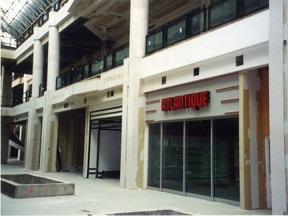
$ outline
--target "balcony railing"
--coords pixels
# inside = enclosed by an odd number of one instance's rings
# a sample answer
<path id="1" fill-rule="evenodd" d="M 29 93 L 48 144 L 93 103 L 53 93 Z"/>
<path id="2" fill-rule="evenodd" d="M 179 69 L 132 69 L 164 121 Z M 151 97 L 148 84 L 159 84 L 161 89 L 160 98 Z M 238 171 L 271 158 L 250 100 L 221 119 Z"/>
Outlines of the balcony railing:
<path id="1" fill-rule="evenodd" d="M 2 97 L 1 100 L 1 107 L 13 107 L 29 101 L 30 97 L 28 95 L 26 99 L 26 93 L 24 97 Z"/>
<path id="2" fill-rule="evenodd" d="M 250 14 L 269 7 L 269 0 L 215 0 L 207 7 L 203 6 L 183 16 L 178 18 L 173 21 L 158 28 L 148 33 L 146 37 L 146 54 L 149 54 L 166 47 L 179 42 L 186 39 L 202 33 L 209 30 L 220 26 L 227 23 L 241 18 Z"/>
<path id="3" fill-rule="evenodd" d="M 160 27 L 148 33 L 146 37 L 146 54 L 149 54 L 161 49 L 197 35 L 214 28 L 243 17 L 263 9 L 268 8 L 269 4 L 269 0 L 215 0 L 207 7 L 203 6 Z M 105 56 L 97 58 L 82 65 L 74 68 L 58 76 L 56 80 L 56 89 L 59 89 L 100 73 L 122 64 L 124 59 L 129 56 L 128 49 L 128 45 L 119 49 L 115 50 Z"/>
<path id="4" fill-rule="evenodd" d="M 123 60 L 129 56 L 129 48 L 127 45 L 120 48 L 114 50 L 110 53 L 102 57 L 97 58 L 87 62 L 83 65 L 76 67 L 72 68 L 68 71 L 60 75 L 56 78 L 56 89 L 59 89 L 80 81 L 87 78 L 91 77 L 106 71 L 110 69 L 123 64 Z"/>
<path id="5" fill-rule="evenodd" d="M 1 97 L 1 107 L 12 107 L 13 105 L 13 98 L 11 97 Z"/>

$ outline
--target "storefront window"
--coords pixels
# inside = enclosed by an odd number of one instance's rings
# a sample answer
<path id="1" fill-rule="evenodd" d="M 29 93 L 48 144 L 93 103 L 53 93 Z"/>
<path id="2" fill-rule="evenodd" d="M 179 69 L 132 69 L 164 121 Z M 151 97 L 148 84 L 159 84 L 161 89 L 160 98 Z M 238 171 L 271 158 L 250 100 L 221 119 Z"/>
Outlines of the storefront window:
<path id="1" fill-rule="evenodd" d="M 187 159 L 186 164 L 186 192 L 191 193 L 208 196 L 212 195 L 211 194 L 211 168 L 210 164 L 211 164 L 210 160 L 211 150 L 210 152 L 211 147 L 210 120 L 205 120 L 203 121 L 194 121 L 186 123 L 186 156 Z"/>
<path id="2" fill-rule="evenodd" d="M 210 15 L 209 24 L 210 28 L 220 25 L 236 18 L 237 18 L 237 1 L 233 0 L 223 0 L 225 1 L 220 1 L 214 4 L 212 4 L 210 11 Z"/>
<path id="3" fill-rule="evenodd" d="M 161 143 L 160 136 L 160 129 L 161 125 L 159 124 L 151 124 L 149 128 L 149 166 L 148 181 L 148 185 L 154 187 L 160 187 L 160 141 Z"/>
<path id="4" fill-rule="evenodd" d="M 194 194 L 219 199 L 239 202 L 240 195 L 239 188 L 239 123 L 238 118 L 228 118 L 226 119 L 215 119 L 181 122 L 176 122 L 153 124 L 149 125 L 149 160 L 148 185 L 151 186 L 175 191 L 186 192 L 189 196 Z M 185 150 L 184 147 L 184 136 L 185 138 Z M 185 167 L 185 176 L 183 172 Z"/>
<path id="5" fill-rule="evenodd" d="M 239 201 L 239 133 L 238 118 L 233 118 L 229 119 L 218 119 L 214 120 L 214 125 L 213 129 L 214 133 L 214 193 L 215 198 L 219 198 L 231 200 L 235 201 Z"/>
<path id="6" fill-rule="evenodd" d="M 172 26 L 167 29 L 167 44 L 169 45 L 177 42 L 183 39 L 185 39 L 186 35 L 186 20 L 183 20 L 179 22 Z"/>
<path id="7" fill-rule="evenodd" d="M 163 126 L 163 165 L 162 169 L 163 175 L 163 188 L 168 189 L 179 191 L 183 191 L 183 122 L 178 122 L 176 123 L 164 123 Z"/>

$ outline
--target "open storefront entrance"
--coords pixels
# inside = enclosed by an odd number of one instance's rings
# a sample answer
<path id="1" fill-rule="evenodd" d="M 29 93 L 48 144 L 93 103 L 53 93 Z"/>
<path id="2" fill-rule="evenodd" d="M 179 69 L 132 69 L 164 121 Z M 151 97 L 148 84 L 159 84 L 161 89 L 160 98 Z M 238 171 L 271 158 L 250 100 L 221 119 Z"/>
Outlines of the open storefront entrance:
<path id="1" fill-rule="evenodd" d="M 57 171 L 73 171 L 82 173 L 83 169 L 84 142 L 85 122 L 86 108 L 60 113 L 59 114 L 58 142 L 57 151 L 57 159 L 56 165 Z"/>
<path id="2" fill-rule="evenodd" d="M 110 110 L 113 114 L 104 118 L 100 118 L 99 111 L 91 112 L 90 117 L 90 131 L 88 149 L 88 155 L 87 178 L 92 176 L 98 178 L 120 178 L 120 169 L 121 147 L 121 139 L 122 117 L 118 116 L 122 108 L 113 108 Z"/>

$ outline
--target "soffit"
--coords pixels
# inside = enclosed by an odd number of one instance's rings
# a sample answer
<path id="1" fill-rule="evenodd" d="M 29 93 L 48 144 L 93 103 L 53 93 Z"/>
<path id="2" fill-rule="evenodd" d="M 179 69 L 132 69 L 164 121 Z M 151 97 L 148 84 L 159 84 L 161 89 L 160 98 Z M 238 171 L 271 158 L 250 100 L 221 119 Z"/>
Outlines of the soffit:
<path id="1" fill-rule="evenodd" d="M 79 0 L 74 2 L 70 10 L 70 12 L 78 14 L 88 19 L 88 20 L 84 25 L 98 37 L 102 40 L 118 41 L 124 38 L 128 39 L 129 33 L 130 5 L 130 0 L 101 0 L 95 1 L 83 0 Z M 149 0 L 149 23 L 150 29 L 168 21 L 167 18 L 173 19 L 178 14 L 182 15 L 187 12 L 200 7 L 204 0 Z"/>

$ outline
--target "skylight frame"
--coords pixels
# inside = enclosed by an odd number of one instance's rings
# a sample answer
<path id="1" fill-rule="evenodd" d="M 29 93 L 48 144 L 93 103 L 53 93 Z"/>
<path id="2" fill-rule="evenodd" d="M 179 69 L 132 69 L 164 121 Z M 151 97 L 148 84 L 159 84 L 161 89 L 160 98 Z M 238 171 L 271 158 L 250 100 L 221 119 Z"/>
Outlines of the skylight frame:
<path id="1" fill-rule="evenodd" d="M 16 40 L 22 36 L 42 15 L 44 13 L 52 7 L 59 0 L 1 0 L 1 30 L 8 33 Z"/>

